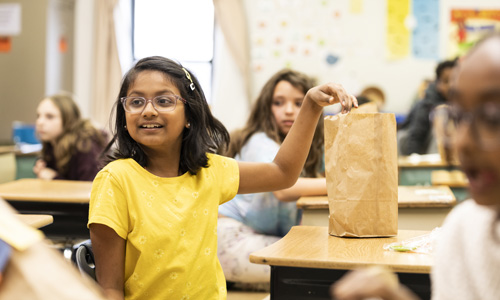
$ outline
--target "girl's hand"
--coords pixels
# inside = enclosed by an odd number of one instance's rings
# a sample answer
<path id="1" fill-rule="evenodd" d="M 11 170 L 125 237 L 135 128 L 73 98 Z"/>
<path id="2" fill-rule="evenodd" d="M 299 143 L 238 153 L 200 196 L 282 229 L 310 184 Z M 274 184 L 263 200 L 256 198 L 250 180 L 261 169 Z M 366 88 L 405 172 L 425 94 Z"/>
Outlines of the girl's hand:
<path id="1" fill-rule="evenodd" d="M 56 177 L 58 174 L 55 170 L 46 167 L 46 164 L 44 160 L 40 159 L 38 160 L 37 160 L 34 167 L 33 166 L 33 171 L 37 178 L 43 179 L 50 180 Z"/>
<path id="2" fill-rule="evenodd" d="M 358 108 L 358 103 L 356 98 L 352 95 L 348 93 L 340 84 L 334 83 L 328 83 L 312 88 L 307 92 L 306 97 L 312 100 L 317 104 L 322 107 L 338 103 L 342 105 L 341 113 L 346 113 L 350 111 L 352 106 Z"/>
<path id="3" fill-rule="evenodd" d="M 38 175 L 42 170 L 46 168 L 46 164 L 44 160 L 42 159 L 38 159 L 35 163 L 33 170 L 34 174 L 38 176 Z"/>
<path id="4" fill-rule="evenodd" d="M 41 179 L 50 180 L 54 179 L 58 175 L 57 171 L 54 170 L 50 168 L 44 168 L 38 173 L 37 177 Z"/>
<path id="5" fill-rule="evenodd" d="M 397 276 L 393 273 L 386 269 L 381 267 L 370 267 L 370 268 L 351 271 L 338 281 L 332 285 L 330 291 L 333 300 L 359 300 L 376 298 L 374 299 L 393 300 L 419 300 L 416 296 L 404 286 L 399 284 Z"/>

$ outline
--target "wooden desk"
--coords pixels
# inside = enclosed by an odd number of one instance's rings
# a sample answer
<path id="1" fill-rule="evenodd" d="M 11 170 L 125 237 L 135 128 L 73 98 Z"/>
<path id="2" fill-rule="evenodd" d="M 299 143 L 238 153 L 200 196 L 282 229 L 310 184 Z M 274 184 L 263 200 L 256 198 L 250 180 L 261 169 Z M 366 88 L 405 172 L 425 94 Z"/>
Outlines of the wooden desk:
<path id="1" fill-rule="evenodd" d="M 54 224 L 41 229 L 49 237 L 78 238 L 88 238 L 89 234 L 86 224 L 88 219 L 89 201 L 92 182 L 58 180 L 24 179 L 20 179 L 10 182 L 0 184 L 0 196 L 7 201 L 19 212 L 23 214 L 45 214 L 52 215 L 54 219 Z"/>
<path id="2" fill-rule="evenodd" d="M 453 170 L 459 167 L 456 163 L 450 166 L 447 162 L 442 161 L 440 154 L 428 154 L 424 155 L 419 155 L 401 156 L 398 158 L 399 180 L 399 185 L 431 185 L 431 172 L 435 170 Z"/>
<path id="3" fill-rule="evenodd" d="M 0 154 L 7 153 L 15 153 L 16 149 L 15 145 L 3 145 L 1 146 L 0 147 Z"/>
<path id="4" fill-rule="evenodd" d="M 36 228 L 40 228 L 48 225 L 53 223 L 53 218 L 51 215 L 47 215 L 27 214 L 18 214 L 17 217 L 22 221 L 27 224 L 31 226 Z"/>
<path id="5" fill-rule="evenodd" d="M 449 166 L 448 162 L 443 161 L 439 153 L 434 154 L 416 155 L 402 156 L 398 157 L 398 167 L 421 168 L 432 167 L 434 168 L 445 167 Z M 457 166 L 459 165 L 453 162 L 453 166 Z"/>
<path id="6" fill-rule="evenodd" d="M 469 183 L 467 178 L 463 172 L 459 170 L 448 171 L 444 170 L 436 170 L 431 172 L 431 178 L 432 184 L 441 185 L 446 185 L 452 187 L 467 188 Z"/>
<path id="7" fill-rule="evenodd" d="M 388 267 L 398 274 L 400 281 L 414 291 L 423 299 L 430 299 L 430 280 L 429 275 L 432 264 L 432 256 L 428 254 L 406 253 L 388 251 L 383 249 L 384 244 L 402 241 L 428 233 L 428 231 L 414 231 L 398 230 L 398 237 L 386 238 L 341 238 L 328 235 L 328 227 L 306 226 L 294 226 L 287 235 L 277 242 L 265 248 L 250 254 L 250 262 L 260 264 L 266 264 L 271 266 L 271 300 L 320 299 L 330 300 L 328 290 L 331 284 L 340 278 L 349 270 L 372 265 L 382 265 Z"/>
<path id="8" fill-rule="evenodd" d="M 456 199 L 450 188 L 446 186 L 428 186 L 424 187 L 414 186 L 398 186 L 398 228 L 409 230 L 430 230 L 440 226 L 446 216 L 456 203 Z M 297 207 L 303 210 L 302 219 L 302 225 L 324 226 L 328 226 L 328 221 L 329 209 L 327 196 L 317 196 L 313 197 L 301 197 L 297 202 Z"/>
<path id="9" fill-rule="evenodd" d="M 15 179 L 28 178 L 36 178 L 36 176 L 32 170 L 34 165 L 36 161 L 40 155 L 40 151 L 36 150 L 32 152 L 22 152 L 17 146 L 13 145 L 4 145 L 0 147 L 0 154 L 11 153 L 15 155 L 15 166 L 16 170 Z"/>
<path id="10" fill-rule="evenodd" d="M 468 187 L 469 183 L 467 178 L 464 173 L 460 170 L 435 170 L 431 172 L 431 185 L 446 185 L 450 187 L 452 191 L 455 195 L 458 201 L 462 201 L 469 198 Z"/>

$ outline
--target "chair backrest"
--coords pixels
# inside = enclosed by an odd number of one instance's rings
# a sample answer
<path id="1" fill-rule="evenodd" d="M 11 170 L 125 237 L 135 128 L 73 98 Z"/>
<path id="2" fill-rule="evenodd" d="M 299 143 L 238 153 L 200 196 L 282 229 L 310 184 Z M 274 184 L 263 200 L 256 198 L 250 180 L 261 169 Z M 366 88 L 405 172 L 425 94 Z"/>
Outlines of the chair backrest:
<path id="1" fill-rule="evenodd" d="M 8 182 L 11 181 L 15 180 L 16 176 L 16 172 L 17 170 L 15 153 L 14 152 L 10 152 L 8 153 L 0 153 L 0 183 Z"/>
<path id="2" fill-rule="evenodd" d="M 88 275 L 96 281 L 94 255 L 93 257 L 92 246 L 90 240 L 88 240 L 78 245 L 76 245 L 73 251 L 74 253 L 72 259 L 76 264 L 81 273 Z"/>

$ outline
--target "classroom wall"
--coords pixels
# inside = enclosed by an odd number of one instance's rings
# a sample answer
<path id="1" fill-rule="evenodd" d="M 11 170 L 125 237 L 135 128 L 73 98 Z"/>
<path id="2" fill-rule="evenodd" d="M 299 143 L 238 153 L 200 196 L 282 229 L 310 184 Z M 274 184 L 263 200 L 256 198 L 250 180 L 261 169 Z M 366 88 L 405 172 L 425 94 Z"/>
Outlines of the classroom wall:
<path id="1" fill-rule="evenodd" d="M 0 141 L 7 141 L 11 139 L 12 127 L 12 122 L 16 120 L 32 122 L 36 104 L 44 94 L 45 88 L 45 63 L 46 51 L 45 47 L 47 14 L 46 16 L 48 0 L 42 0 L 36 1 L 26 0 L 10 1 L 4 0 L 0 0 L 0 3 L 20 3 L 22 7 L 22 24 L 21 22 L 22 33 L 18 36 L 11 37 L 11 51 L 7 53 L 0 53 Z"/>
<path id="2" fill-rule="evenodd" d="M 367 85 L 380 86 L 387 96 L 386 111 L 402 113 L 407 111 L 409 103 L 413 100 L 420 82 L 425 78 L 434 79 L 434 67 L 441 60 L 448 58 L 450 23 L 450 10 L 454 8 L 500 8 L 500 0 L 476 0 L 472 1 L 456 0 L 425 1 L 365 0 L 307 1 L 260 1 L 245 0 L 246 4 L 252 51 L 252 65 L 254 76 L 254 88 L 256 92 L 276 70 L 289 66 L 318 77 L 320 82 L 335 81 L 342 83 L 352 93 L 358 93 Z M 409 30 L 409 54 L 400 58 L 390 54 L 388 43 L 388 21 L 391 16 L 388 12 L 389 2 L 409 3 L 411 15 L 419 9 L 417 5 L 424 3 L 435 4 L 439 14 L 436 52 L 420 58 L 412 51 L 418 40 L 412 36 L 412 30 Z M 428 38 L 432 39 L 436 31 L 427 29 Z M 334 64 L 327 59 L 338 59 Z"/>
<path id="3" fill-rule="evenodd" d="M 230 130 L 243 126 L 246 118 L 241 116 L 241 107 L 245 107 L 254 100 L 263 85 L 272 74 L 284 67 L 291 67 L 318 78 L 320 82 L 334 81 L 342 84 L 350 93 L 358 94 L 365 86 L 372 85 L 380 87 L 386 95 L 385 111 L 406 114 L 414 101 L 420 83 L 425 79 L 434 79 L 435 68 L 438 62 L 449 57 L 450 9 L 500 9 L 500 0 L 437 0 L 438 12 L 437 51 L 433 57 L 425 58 L 415 57 L 412 52 L 413 40 L 410 33 L 410 54 L 401 58 L 389 57 L 387 49 L 387 3 L 392 0 L 348 0 L 314 1 L 244 0 L 251 47 L 252 88 L 253 94 L 251 99 L 247 99 L 244 91 L 239 90 L 240 85 L 222 84 L 220 89 L 214 89 L 214 106 L 216 115 Z M 219 74 L 220 78 L 235 78 L 238 83 L 241 79 L 237 71 L 232 74 Z M 222 66 L 233 63 L 229 59 L 217 62 Z M 236 108 L 239 118 L 230 117 Z M 329 55 L 338 61 L 334 63 L 328 62 Z M 410 8 L 417 0 L 408 1 Z M 359 4 L 358 11 L 351 6 Z M 233 68 L 221 67 L 227 72 Z"/>
<path id="4" fill-rule="evenodd" d="M 330 21 L 319 22 L 322 14 L 332 15 L 337 9 L 343 17 L 335 20 L 333 25 L 327 28 L 340 46 L 340 60 L 331 66 L 324 63 L 324 50 L 311 54 L 305 59 L 294 58 L 290 66 L 316 76 L 322 81 L 332 80 L 342 83 L 349 91 L 356 93 L 365 85 L 374 84 L 382 87 L 387 97 L 386 111 L 405 113 L 409 109 L 420 82 L 425 78 L 433 78 L 436 60 L 409 57 L 397 60 L 388 60 L 385 53 L 386 0 L 313 0 L 309 1 L 291 0 L 243 0 L 249 16 L 249 25 L 253 44 L 260 37 L 267 39 L 266 47 L 252 53 L 253 79 L 253 96 L 248 100 L 239 72 L 231 58 L 223 39 L 218 41 L 219 52 L 214 60 L 213 112 L 230 130 L 241 127 L 245 123 L 250 103 L 271 74 L 289 64 L 286 56 L 275 57 L 273 53 L 276 47 L 272 42 L 280 27 L 262 31 L 259 37 L 258 21 L 265 17 L 268 22 L 285 20 L 291 24 L 297 19 L 313 33 L 325 32 L 325 28 L 313 29 Z M 57 84 L 50 88 L 46 81 L 58 77 L 62 88 L 73 91 L 84 117 L 92 118 L 90 110 L 92 60 L 93 20 L 93 0 L 0 0 L 0 3 L 21 3 L 23 9 L 22 32 L 19 36 L 12 37 L 12 51 L 0 54 L 0 143 L 11 140 L 12 121 L 34 122 L 36 106 L 49 90 L 57 91 Z M 72 72 L 67 69 L 58 75 L 46 77 L 47 68 L 48 10 L 51 5 L 59 2 L 74 3 L 74 46 L 69 47 L 66 56 L 75 55 L 72 63 L 62 63 L 73 67 Z M 492 9 L 500 9 L 500 2 L 496 0 L 439 0 L 439 59 L 446 58 L 450 14 L 450 8 Z M 350 5 L 355 2 L 363 5 L 361 12 L 350 16 Z M 271 4 L 279 8 L 277 13 L 266 11 Z M 263 54 L 267 48 L 270 52 Z"/>
<path id="5" fill-rule="evenodd" d="M 73 92 L 73 76 L 74 0 L 0 0 L 0 3 L 19 3 L 21 7 L 21 34 L 11 37 L 11 47 L 9 51 L 0 53 L 0 143 L 7 143 L 12 141 L 12 122 L 17 121 L 34 124 L 36 118 L 36 108 L 39 102 L 44 96 L 63 90 Z"/>

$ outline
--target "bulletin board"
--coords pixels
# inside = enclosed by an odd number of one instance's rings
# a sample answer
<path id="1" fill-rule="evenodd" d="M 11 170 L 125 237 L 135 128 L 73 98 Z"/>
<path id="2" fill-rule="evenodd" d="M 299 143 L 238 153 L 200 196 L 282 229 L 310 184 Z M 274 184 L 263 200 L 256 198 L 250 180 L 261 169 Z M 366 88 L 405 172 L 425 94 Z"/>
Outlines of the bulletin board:
<path id="1" fill-rule="evenodd" d="M 406 113 L 416 97 L 417 89 L 424 79 L 434 79 L 434 71 L 438 62 L 447 58 L 450 52 L 448 45 L 449 28 L 453 28 L 450 16 L 453 9 L 462 9 L 456 4 L 469 9 L 471 5 L 478 7 L 492 0 L 463 1 L 441 0 L 254 0 L 244 0 L 247 13 L 251 60 L 253 95 L 257 95 L 264 83 L 277 71 L 283 68 L 293 68 L 317 78 L 320 83 L 331 81 L 339 82 L 349 91 L 356 94 L 367 86 L 377 86 L 386 94 L 386 102 L 382 110 L 397 113 Z"/>

